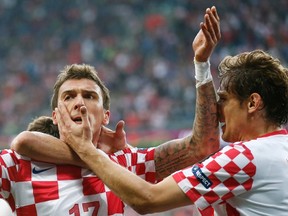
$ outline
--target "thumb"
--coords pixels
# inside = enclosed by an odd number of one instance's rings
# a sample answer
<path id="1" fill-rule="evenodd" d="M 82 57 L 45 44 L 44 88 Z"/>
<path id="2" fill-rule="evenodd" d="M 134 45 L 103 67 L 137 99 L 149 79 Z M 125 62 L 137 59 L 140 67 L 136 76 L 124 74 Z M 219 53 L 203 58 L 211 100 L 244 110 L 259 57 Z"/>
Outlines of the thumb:
<path id="1" fill-rule="evenodd" d="M 116 134 L 120 134 L 126 132 L 124 130 L 125 122 L 122 120 L 121 120 L 117 123 L 116 127 L 116 131 L 115 129 L 116 133 Z"/>

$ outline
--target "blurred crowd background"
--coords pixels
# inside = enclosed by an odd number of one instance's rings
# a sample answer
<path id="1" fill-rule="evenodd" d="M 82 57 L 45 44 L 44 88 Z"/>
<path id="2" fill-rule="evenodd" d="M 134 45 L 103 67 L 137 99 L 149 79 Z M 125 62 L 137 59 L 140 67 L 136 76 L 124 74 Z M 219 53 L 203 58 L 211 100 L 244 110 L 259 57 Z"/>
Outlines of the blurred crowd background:
<path id="1" fill-rule="evenodd" d="M 85 63 L 93 65 L 110 90 L 112 99 L 110 128 L 114 128 L 116 123 L 122 119 L 126 121 L 126 130 L 130 143 L 136 144 L 143 142 L 153 145 L 160 141 L 180 136 L 191 128 L 194 117 L 195 89 L 193 57 L 191 46 L 192 41 L 199 29 L 199 24 L 203 19 L 205 8 L 216 5 L 221 18 L 222 39 L 211 59 L 213 76 L 217 79 L 217 66 L 223 57 L 258 48 L 266 50 L 278 58 L 287 66 L 288 56 L 288 0 L 282 0 L 180 0 L 174 1 L 156 0 L 64 0 L 58 1 L 24 0 L 0 0 L 0 72 L 1 76 L 0 97 L 0 149 L 8 146 L 11 137 L 25 129 L 30 121 L 41 115 L 51 115 L 50 102 L 54 81 L 59 72 L 65 65 L 75 63 Z"/>
<path id="2" fill-rule="evenodd" d="M 192 41 L 198 31 L 205 9 L 213 5 L 217 6 L 221 18 L 222 32 L 222 39 L 211 59 L 212 71 L 217 84 L 217 66 L 223 57 L 259 48 L 269 52 L 281 60 L 287 67 L 288 57 L 288 0 L 179 0 L 175 1 L 161 0 L 63 0 L 56 1 L 48 0 L 0 0 L 0 73 L 1 77 L 0 94 L 0 148 L 8 147 L 13 136 L 26 129 L 29 122 L 41 115 L 51 115 L 50 102 L 54 81 L 59 72 L 65 65 L 75 63 L 85 63 L 93 65 L 110 90 L 112 99 L 110 128 L 114 128 L 116 123 L 121 119 L 125 120 L 128 141 L 134 145 L 153 145 L 187 133 L 191 127 L 194 116 L 195 90 L 193 55 L 191 48 Z M 191 208 L 182 208 L 156 215 L 190 216 L 193 214 Z"/>

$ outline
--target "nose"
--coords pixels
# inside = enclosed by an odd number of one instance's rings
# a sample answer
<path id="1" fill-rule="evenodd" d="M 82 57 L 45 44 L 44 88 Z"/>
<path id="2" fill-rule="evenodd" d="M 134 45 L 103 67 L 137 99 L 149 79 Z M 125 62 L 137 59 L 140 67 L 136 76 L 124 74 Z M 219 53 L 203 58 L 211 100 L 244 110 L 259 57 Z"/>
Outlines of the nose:
<path id="1" fill-rule="evenodd" d="M 76 102 L 74 106 L 74 110 L 78 110 L 80 107 L 84 106 L 84 102 L 83 97 L 79 95 L 79 96 L 76 97 Z"/>

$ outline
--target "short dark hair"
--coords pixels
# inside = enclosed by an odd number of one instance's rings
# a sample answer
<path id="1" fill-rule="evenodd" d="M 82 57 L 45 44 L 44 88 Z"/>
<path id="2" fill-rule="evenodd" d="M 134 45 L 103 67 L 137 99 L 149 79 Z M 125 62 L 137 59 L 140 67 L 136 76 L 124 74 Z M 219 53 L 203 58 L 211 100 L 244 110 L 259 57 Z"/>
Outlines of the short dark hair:
<path id="1" fill-rule="evenodd" d="M 75 79 L 88 79 L 93 81 L 100 87 L 103 99 L 103 105 L 104 109 L 109 110 L 110 108 L 110 96 L 108 88 L 104 85 L 104 83 L 99 77 L 94 67 L 86 64 L 71 64 L 73 65 L 69 65 L 65 66 L 58 76 L 54 86 L 53 93 L 51 100 L 51 107 L 53 111 L 57 106 L 58 102 L 59 90 L 63 83 L 68 80 Z"/>
<path id="2" fill-rule="evenodd" d="M 223 59 L 219 66 L 220 78 L 221 86 L 224 86 L 225 90 L 236 95 L 241 103 L 253 93 L 258 93 L 262 98 L 267 119 L 279 125 L 287 124 L 288 118 L 288 72 L 287 68 L 283 67 L 278 59 L 261 50 L 256 50 L 251 52 L 244 52 L 233 57 L 229 56 Z"/>
<path id="3" fill-rule="evenodd" d="M 36 131 L 48 134 L 53 136 L 57 138 L 60 138 L 58 127 L 58 126 L 53 123 L 53 121 L 52 117 L 45 116 L 42 116 L 35 118 L 33 121 L 28 124 L 27 130 L 30 131 Z"/>

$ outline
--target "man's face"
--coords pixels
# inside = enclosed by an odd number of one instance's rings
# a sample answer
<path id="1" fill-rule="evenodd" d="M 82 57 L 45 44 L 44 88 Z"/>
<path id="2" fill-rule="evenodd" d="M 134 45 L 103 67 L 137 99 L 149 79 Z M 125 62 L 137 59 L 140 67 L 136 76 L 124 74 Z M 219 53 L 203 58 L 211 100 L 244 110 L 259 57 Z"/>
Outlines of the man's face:
<path id="1" fill-rule="evenodd" d="M 217 92 L 219 96 L 218 107 L 219 115 L 219 119 L 221 124 L 221 128 L 223 133 L 222 135 L 222 139 L 227 142 L 231 142 L 242 141 L 246 139 L 249 133 L 248 120 L 248 115 L 247 102 L 240 103 L 239 99 L 235 95 L 224 90 L 220 88 Z"/>
<path id="2" fill-rule="evenodd" d="M 93 135 L 93 139 L 97 138 L 100 133 L 101 125 L 107 125 L 109 122 L 109 117 L 110 113 L 109 110 L 105 110 L 103 107 L 103 102 L 102 93 L 100 88 L 94 81 L 87 79 L 72 79 L 64 82 L 60 88 L 58 98 L 58 102 L 63 101 L 69 113 L 72 120 L 77 123 L 81 124 L 82 120 L 81 121 L 80 108 L 83 105 L 87 107 L 89 121 L 92 128 Z M 55 119 L 55 114 L 53 111 L 53 118 Z"/>

